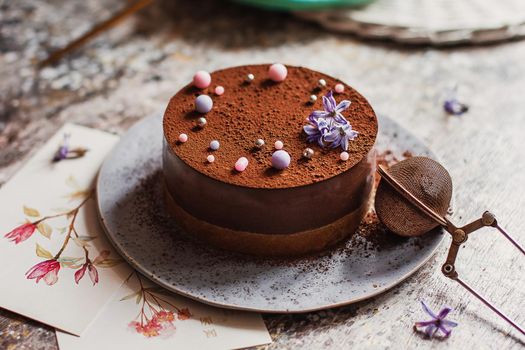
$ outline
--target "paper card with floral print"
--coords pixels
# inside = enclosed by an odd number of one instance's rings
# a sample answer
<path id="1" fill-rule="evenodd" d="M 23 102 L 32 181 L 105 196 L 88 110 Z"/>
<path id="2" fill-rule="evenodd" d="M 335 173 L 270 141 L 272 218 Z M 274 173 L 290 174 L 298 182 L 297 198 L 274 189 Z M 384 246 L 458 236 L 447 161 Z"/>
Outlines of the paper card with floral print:
<path id="1" fill-rule="evenodd" d="M 176 349 L 233 349 L 270 343 L 271 339 L 260 314 L 215 308 L 169 292 L 155 285 L 134 271 L 98 318 L 80 338 L 61 332 L 56 332 L 60 350 L 80 350 L 103 349 L 109 346 L 114 349 L 139 350 L 146 349 L 153 350 Z"/>
<path id="2" fill-rule="evenodd" d="M 45 144 L 39 148 L 31 159 L 0 190 L 0 307 L 4 308 L 73 334 L 80 335 L 97 316 L 102 309 L 119 289 L 131 270 L 111 248 L 98 221 L 93 189 L 97 173 L 104 159 L 118 140 L 118 136 L 77 125 L 67 124 Z"/>

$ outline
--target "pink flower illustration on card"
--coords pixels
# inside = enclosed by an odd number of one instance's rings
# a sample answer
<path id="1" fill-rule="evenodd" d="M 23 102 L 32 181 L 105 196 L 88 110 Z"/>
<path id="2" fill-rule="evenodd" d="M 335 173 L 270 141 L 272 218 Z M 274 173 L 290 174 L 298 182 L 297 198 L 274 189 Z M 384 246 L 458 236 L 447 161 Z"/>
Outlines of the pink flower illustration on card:
<path id="1" fill-rule="evenodd" d="M 49 259 L 51 260 L 46 260 L 39 263 L 34 266 L 26 272 L 27 279 L 36 279 L 37 284 L 42 278 L 47 285 L 52 285 L 56 283 L 58 279 L 58 273 L 60 270 L 60 263 L 54 259 Z"/>
<path id="2" fill-rule="evenodd" d="M 164 317 L 159 317 L 159 314 L 153 315 L 151 319 L 141 323 L 137 321 L 130 322 L 129 327 L 138 333 L 146 337 L 154 337 L 161 336 L 166 337 L 172 335 L 176 329 L 174 325 L 174 317 L 173 312 L 170 311 L 165 313 L 170 316 Z"/>
<path id="3" fill-rule="evenodd" d="M 128 325 L 131 330 L 148 338 L 157 336 L 168 337 L 175 333 L 176 328 L 175 325 L 176 320 L 182 321 L 191 318 L 192 314 L 188 308 L 179 308 L 164 298 L 161 294 L 167 292 L 159 287 L 144 288 L 140 275 L 135 271 L 128 279 L 134 276 L 138 279 L 140 286 L 139 290 L 122 298 L 121 301 L 135 299 L 136 304 L 141 304 L 141 309 L 135 320 L 131 321 Z"/>
<path id="4" fill-rule="evenodd" d="M 75 269 L 74 278 L 75 283 L 79 284 L 86 273 L 94 286 L 99 283 L 99 273 L 98 268 L 109 268 L 121 263 L 121 259 L 110 259 L 110 251 L 106 250 L 101 251 L 93 260 L 90 255 L 91 249 L 89 242 L 97 238 L 89 235 L 82 235 L 77 231 L 76 220 L 81 209 L 93 196 L 94 190 L 82 190 L 71 176 L 65 182 L 75 190 L 66 196 L 70 200 L 82 200 L 79 204 L 71 209 L 66 209 L 57 214 L 42 216 L 38 210 L 27 206 L 22 207 L 27 221 L 3 236 L 16 244 L 21 243 L 29 239 L 37 231 L 44 237 L 51 240 L 54 232 L 58 231 L 65 235 L 60 249 L 54 254 L 44 248 L 37 242 L 36 247 L 36 256 L 46 259 L 31 267 L 26 273 L 26 279 L 33 279 L 38 283 L 43 279 L 47 285 L 51 286 L 58 281 L 58 274 L 61 268 Z M 70 257 L 62 255 L 66 248 L 72 241 L 83 250 L 82 256 Z M 52 227 L 48 222 L 57 218 L 65 218 L 68 226 L 56 229 Z"/>
<path id="5" fill-rule="evenodd" d="M 96 268 L 91 262 L 92 261 L 87 261 L 81 268 L 75 272 L 74 277 L 75 277 L 75 281 L 78 285 L 79 282 L 83 277 L 86 271 L 87 270 L 88 270 L 88 274 L 94 286 L 98 283 L 98 272 Z"/>
<path id="6" fill-rule="evenodd" d="M 179 320 L 186 320 L 190 318 L 192 316 L 188 308 L 184 308 L 179 310 L 178 309 L 177 316 Z"/>
<path id="7" fill-rule="evenodd" d="M 4 236 L 5 238 L 9 239 L 16 244 L 18 244 L 26 240 L 32 236 L 38 226 L 34 223 L 28 222 L 17 227 L 8 233 Z"/>

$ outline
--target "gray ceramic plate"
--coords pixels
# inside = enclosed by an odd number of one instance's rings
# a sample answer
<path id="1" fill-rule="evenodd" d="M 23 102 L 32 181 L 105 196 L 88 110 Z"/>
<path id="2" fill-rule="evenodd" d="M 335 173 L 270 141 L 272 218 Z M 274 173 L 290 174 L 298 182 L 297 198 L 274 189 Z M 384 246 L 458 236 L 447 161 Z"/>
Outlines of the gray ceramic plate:
<path id="1" fill-rule="evenodd" d="M 100 218 L 110 240 L 123 257 L 134 267 L 155 282 L 169 290 L 199 301 L 221 307 L 263 312 L 293 313 L 310 311 L 344 305 L 372 297 L 397 285 L 416 271 L 433 255 L 444 236 L 440 229 L 429 233 L 420 238 L 401 239 L 390 235 L 365 239 L 358 235 L 333 251 L 318 256 L 293 260 L 263 260 L 240 256 L 206 247 L 195 243 L 178 227 L 176 222 L 165 214 L 162 203 L 161 158 L 162 130 L 161 115 L 143 119 L 129 130 L 105 161 L 99 174 L 97 192 Z M 414 154 L 432 155 L 421 142 L 388 118 L 381 118 L 377 147 L 379 151 L 389 148 L 399 155 L 406 150 Z"/>

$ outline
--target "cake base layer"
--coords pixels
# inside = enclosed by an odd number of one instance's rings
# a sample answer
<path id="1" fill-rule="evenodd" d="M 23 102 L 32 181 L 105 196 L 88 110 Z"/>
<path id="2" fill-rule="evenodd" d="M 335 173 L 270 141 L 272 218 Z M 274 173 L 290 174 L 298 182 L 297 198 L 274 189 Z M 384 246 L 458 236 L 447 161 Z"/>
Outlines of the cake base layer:
<path id="1" fill-rule="evenodd" d="M 258 233 L 234 230 L 211 224 L 194 217 L 179 206 L 167 190 L 164 190 L 165 202 L 168 213 L 177 219 L 178 224 L 197 240 L 205 242 L 217 248 L 240 253 L 258 256 L 288 257 L 305 255 L 322 251 L 331 247 L 352 235 L 356 230 L 369 209 L 370 199 L 370 190 L 363 200 L 361 206 L 334 222 L 321 227 L 290 234 L 276 234 Z"/>

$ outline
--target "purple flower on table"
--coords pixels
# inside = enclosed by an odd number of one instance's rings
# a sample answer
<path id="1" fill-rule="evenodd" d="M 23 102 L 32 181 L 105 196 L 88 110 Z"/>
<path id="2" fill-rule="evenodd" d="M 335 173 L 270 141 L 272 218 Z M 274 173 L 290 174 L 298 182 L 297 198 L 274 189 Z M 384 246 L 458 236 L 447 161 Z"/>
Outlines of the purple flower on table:
<path id="1" fill-rule="evenodd" d="M 308 124 L 302 127 L 306 134 L 308 142 L 316 142 L 322 147 L 329 147 L 334 148 L 341 147 L 344 151 L 348 150 L 349 142 L 355 138 L 358 134 L 341 113 L 350 106 L 351 102 L 345 99 L 337 104 L 331 90 L 323 98 L 323 111 L 318 110 L 311 113 L 308 118 Z"/>
<path id="2" fill-rule="evenodd" d="M 431 317 L 431 320 L 418 322 L 415 323 L 414 327 L 417 331 L 421 332 L 422 328 L 425 335 L 430 338 L 437 336 L 440 332 L 445 339 L 451 335 L 452 329 L 458 325 L 457 323 L 449 320 L 445 320 L 446 316 L 453 310 L 449 307 L 444 307 L 437 315 L 422 301 L 421 303 L 424 311 Z"/>
<path id="3" fill-rule="evenodd" d="M 462 103 L 455 98 L 445 100 L 443 106 L 445 112 L 451 115 L 459 116 L 467 112 L 469 108 L 466 104 Z"/>
<path id="4" fill-rule="evenodd" d="M 74 159 L 79 158 L 84 156 L 88 149 L 82 147 L 70 148 L 69 143 L 70 138 L 70 134 L 64 134 L 62 143 L 54 155 L 52 161 L 54 162 L 58 162 L 62 160 L 69 159 Z"/>
<path id="5" fill-rule="evenodd" d="M 443 108 L 446 113 L 450 115 L 459 116 L 469 111 L 469 106 L 466 104 L 461 102 L 461 100 L 458 96 L 458 87 L 457 83 L 455 85 L 445 91 L 444 97 Z"/>
<path id="6" fill-rule="evenodd" d="M 56 162 L 60 161 L 67 158 L 69 151 L 69 144 L 70 134 L 65 133 L 63 139 L 62 143 L 59 147 L 54 156 L 53 161 Z"/>

